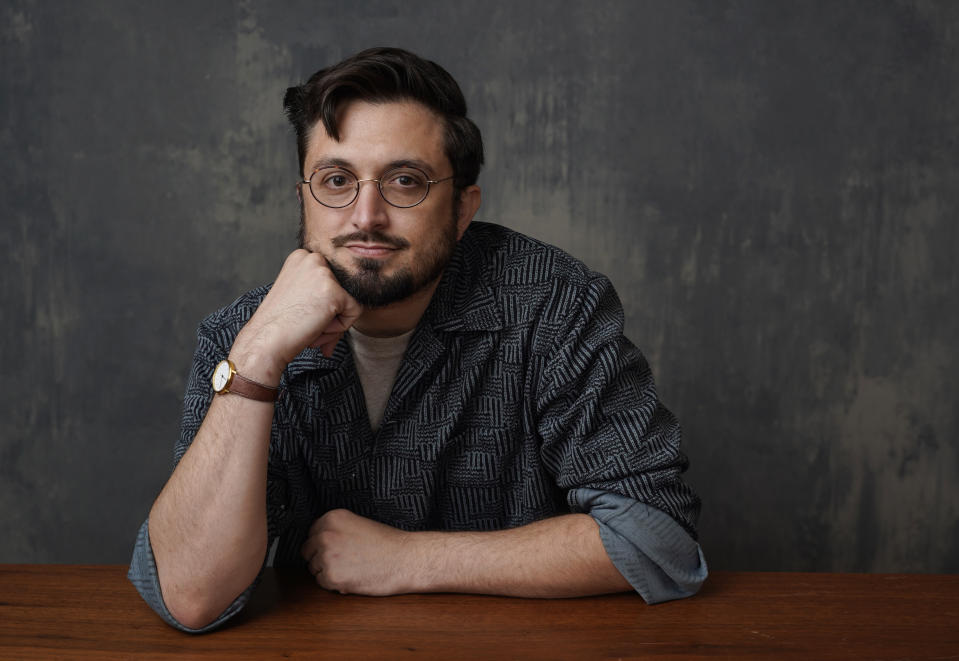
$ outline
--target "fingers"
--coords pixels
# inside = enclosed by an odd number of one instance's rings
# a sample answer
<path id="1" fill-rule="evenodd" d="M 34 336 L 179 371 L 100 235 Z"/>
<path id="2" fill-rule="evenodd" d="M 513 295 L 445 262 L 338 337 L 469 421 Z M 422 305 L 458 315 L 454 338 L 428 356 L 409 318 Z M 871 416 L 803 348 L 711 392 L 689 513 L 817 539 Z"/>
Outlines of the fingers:
<path id="1" fill-rule="evenodd" d="M 323 533 L 328 527 L 329 511 L 327 513 L 317 518 L 312 524 L 309 530 L 305 541 L 301 549 L 301 554 L 304 559 L 310 562 L 318 558 L 322 547 Z"/>
<path id="2" fill-rule="evenodd" d="M 326 356 L 332 356 L 333 349 L 344 333 L 362 315 L 363 309 L 339 284 L 322 255 L 298 248 L 288 256 L 273 285 L 253 316 L 241 332 L 234 346 L 240 352 L 254 353 L 267 356 L 271 373 L 280 371 L 306 347 L 320 348 Z"/>
<path id="3" fill-rule="evenodd" d="M 339 509 L 329 511 L 315 520 L 311 526 L 301 550 L 301 555 L 307 562 L 308 569 L 321 587 L 346 593 L 348 589 L 349 573 L 344 574 L 344 558 L 351 558 L 355 554 L 348 550 L 355 533 L 350 526 L 363 519 L 346 510 Z"/>
<path id="4" fill-rule="evenodd" d="M 301 550 L 302 557 L 306 560 L 308 570 L 320 587 L 325 587 L 323 584 L 323 569 L 321 548 L 319 535 L 313 534 L 314 524 Z"/>
<path id="5" fill-rule="evenodd" d="M 341 312 L 330 321 L 330 323 L 325 330 L 325 332 L 337 332 L 341 333 L 349 329 L 356 320 L 356 316 L 351 316 L 350 312 Z"/>
<path id="6" fill-rule="evenodd" d="M 345 330 L 352 326 L 363 313 L 364 309 L 357 301 L 344 290 L 344 294 L 346 294 L 346 299 L 337 319 L 343 326 Z"/>
<path id="7" fill-rule="evenodd" d="M 329 356 L 332 352 L 333 349 L 342 337 L 344 334 L 342 331 L 333 333 L 325 332 L 319 336 L 308 345 L 312 348 L 320 348 L 325 355 Z M 327 351 L 329 348 L 329 354 Z"/>

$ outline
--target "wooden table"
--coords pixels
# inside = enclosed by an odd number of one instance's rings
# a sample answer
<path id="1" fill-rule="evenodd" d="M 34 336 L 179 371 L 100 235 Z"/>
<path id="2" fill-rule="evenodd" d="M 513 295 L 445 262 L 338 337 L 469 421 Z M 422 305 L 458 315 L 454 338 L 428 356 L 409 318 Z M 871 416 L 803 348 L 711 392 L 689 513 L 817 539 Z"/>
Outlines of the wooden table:
<path id="1" fill-rule="evenodd" d="M 630 594 L 565 600 L 537 600 L 442 594 L 377 598 L 339 595 L 316 588 L 305 575 L 269 571 L 250 605 L 235 621 L 217 632 L 196 636 L 178 632 L 160 621 L 127 583 L 124 566 L 0 565 L 0 659 L 269 659 L 274 658 L 393 659 L 416 658 L 467 659 L 620 659 L 654 657 L 684 658 L 839 659 L 959 659 L 959 575 L 871 575 L 715 572 L 695 598 L 647 607 L 638 596 Z"/>

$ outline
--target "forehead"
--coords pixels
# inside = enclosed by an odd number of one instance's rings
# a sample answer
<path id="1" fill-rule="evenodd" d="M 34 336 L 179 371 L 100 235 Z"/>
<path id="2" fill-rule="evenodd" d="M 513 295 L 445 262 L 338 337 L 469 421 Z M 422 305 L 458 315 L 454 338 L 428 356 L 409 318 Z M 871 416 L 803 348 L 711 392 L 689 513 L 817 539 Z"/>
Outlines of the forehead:
<path id="1" fill-rule="evenodd" d="M 380 169 L 404 161 L 417 161 L 433 170 L 429 174 L 443 173 L 451 169 L 444 148 L 444 126 L 441 118 L 421 103 L 410 101 L 376 103 L 353 101 L 341 108 L 338 118 L 339 141 L 333 140 L 327 133 L 321 121 L 314 125 L 308 144 L 305 167 L 308 171 L 321 165 L 336 162 L 351 166 L 362 176 L 379 173 Z"/>

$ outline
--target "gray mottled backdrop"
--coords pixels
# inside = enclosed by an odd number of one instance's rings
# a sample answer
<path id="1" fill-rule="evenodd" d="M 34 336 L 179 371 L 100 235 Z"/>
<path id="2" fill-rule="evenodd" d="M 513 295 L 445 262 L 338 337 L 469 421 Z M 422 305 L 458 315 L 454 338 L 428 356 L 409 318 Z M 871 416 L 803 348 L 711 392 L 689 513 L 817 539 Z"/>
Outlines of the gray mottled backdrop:
<path id="1" fill-rule="evenodd" d="M 168 473 L 197 320 L 251 286 L 271 280 L 293 243 L 296 222 L 294 145 L 281 113 L 282 91 L 320 67 L 371 44 L 404 46 L 442 63 L 460 80 L 489 149 L 480 219 L 495 220 L 559 245 L 611 276 L 625 304 L 629 334 L 650 358 L 664 399 L 684 423 L 690 482 L 703 495 L 702 541 L 713 568 L 959 572 L 959 267 L 959 2 L 361 2 L 231 3 L 7 2 L 0 19 L 0 562 L 124 562 L 139 524 Z"/>

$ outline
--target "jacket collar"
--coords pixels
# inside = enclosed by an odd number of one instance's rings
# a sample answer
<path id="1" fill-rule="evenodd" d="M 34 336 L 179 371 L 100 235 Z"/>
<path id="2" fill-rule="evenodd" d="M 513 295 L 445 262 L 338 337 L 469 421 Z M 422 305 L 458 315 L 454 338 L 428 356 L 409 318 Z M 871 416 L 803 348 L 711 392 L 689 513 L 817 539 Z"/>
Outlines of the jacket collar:
<path id="1" fill-rule="evenodd" d="M 490 282 L 488 261 L 490 256 L 488 249 L 477 237 L 477 233 L 472 225 L 464 234 L 454 252 L 421 323 L 425 322 L 435 330 L 457 332 L 482 331 L 494 331 L 503 329 L 503 316 Z M 474 223 L 480 227 L 484 223 Z"/>

